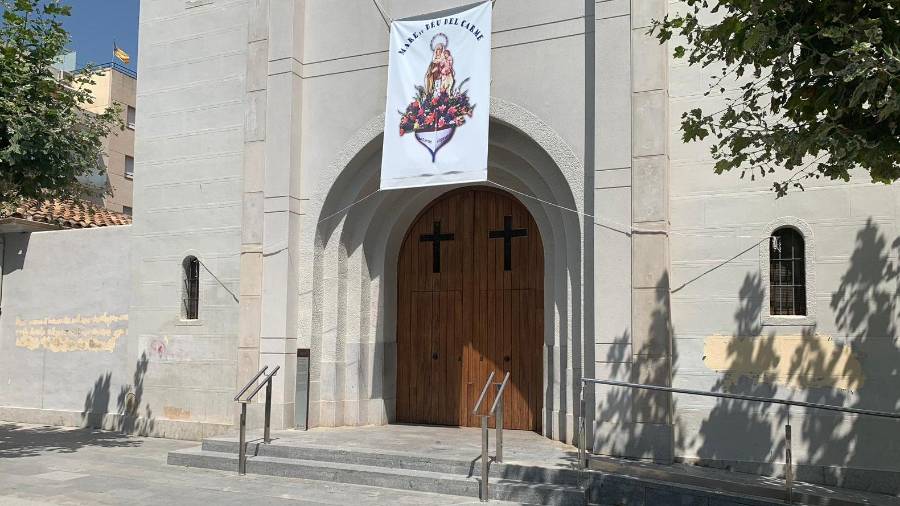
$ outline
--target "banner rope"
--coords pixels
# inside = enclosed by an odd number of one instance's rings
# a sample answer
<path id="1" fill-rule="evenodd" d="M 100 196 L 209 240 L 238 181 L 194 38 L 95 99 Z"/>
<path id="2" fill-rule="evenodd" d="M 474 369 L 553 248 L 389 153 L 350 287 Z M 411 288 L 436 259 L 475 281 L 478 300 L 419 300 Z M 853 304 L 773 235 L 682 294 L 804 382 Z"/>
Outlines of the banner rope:
<path id="1" fill-rule="evenodd" d="M 724 238 L 746 238 L 762 240 L 769 236 L 733 235 L 735 234 L 723 235 L 693 234 L 661 229 L 642 228 L 627 224 L 613 221 L 603 220 L 596 216 L 573 209 L 503 185 L 488 179 L 486 182 L 510 192 L 539 202 L 543 204 L 576 214 L 586 219 L 590 219 L 593 225 L 613 231 L 630 237 L 634 234 L 645 234 L 713 238 L 719 237 Z M 379 188 L 345 207 L 319 220 L 317 224 L 331 219 L 345 212 L 370 198 L 382 190 Z M 372 0 L 389 31 L 393 20 L 382 5 L 379 0 Z M 496 4 L 496 0 L 490 0 L 492 9 Z"/>
<path id="2" fill-rule="evenodd" d="M 393 20 L 388 16 L 387 16 L 386 12 L 382 7 L 378 1 L 379 0 L 373 0 L 374 5 L 375 3 L 376 8 L 379 12 L 389 31 L 390 31 L 391 23 Z"/>
<path id="3" fill-rule="evenodd" d="M 568 211 L 591 220 L 594 225 L 630 236 L 634 233 L 653 234 L 668 235 L 669 231 L 652 229 L 642 229 L 615 222 L 600 222 L 596 216 L 570 208 L 561 205 L 515 189 L 503 185 L 489 179 L 488 182 L 507 191 L 523 196 L 560 209 Z"/>
<path id="4" fill-rule="evenodd" d="M 377 193 L 378 193 L 382 190 L 379 188 L 365 196 L 341 209 L 340 210 L 321 219 L 317 223 L 317 225 L 334 217 L 348 210 L 354 206 L 368 199 Z"/>
<path id="5" fill-rule="evenodd" d="M 629 237 L 635 234 L 654 234 L 672 236 L 708 238 L 749 239 L 762 240 L 769 239 L 769 235 L 756 236 L 752 235 L 716 235 L 691 233 L 634 227 L 623 223 L 601 220 L 597 216 L 586 213 L 558 204 L 501 184 L 491 180 L 485 180 L 490 184 L 510 192 L 577 215 L 590 219 L 593 225 L 620 233 Z M 317 225 L 333 218 L 349 210 L 355 206 L 367 200 L 379 192 L 386 191 L 379 188 L 335 212 L 317 221 Z"/>
<path id="6" fill-rule="evenodd" d="M 375 5 L 387 27 L 389 31 L 391 24 L 394 20 L 388 16 L 383 8 L 377 0 L 372 0 Z M 491 0 L 492 8 L 494 8 L 496 4 L 496 0 Z"/>
<path id="7" fill-rule="evenodd" d="M 743 238 L 764 240 L 769 238 L 768 234 L 764 236 L 744 235 L 722 235 L 692 234 L 674 231 L 670 231 L 654 229 L 639 228 L 616 222 L 606 221 L 601 221 L 596 216 L 573 209 L 567 207 L 509 187 L 488 179 L 487 182 L 498 187 L 508 191 L 540 202 L 590 219 L 594 225 L 630 236 L 635 233 L 640 234 L 657 234 L 661 235 L 712 238 Z"/>

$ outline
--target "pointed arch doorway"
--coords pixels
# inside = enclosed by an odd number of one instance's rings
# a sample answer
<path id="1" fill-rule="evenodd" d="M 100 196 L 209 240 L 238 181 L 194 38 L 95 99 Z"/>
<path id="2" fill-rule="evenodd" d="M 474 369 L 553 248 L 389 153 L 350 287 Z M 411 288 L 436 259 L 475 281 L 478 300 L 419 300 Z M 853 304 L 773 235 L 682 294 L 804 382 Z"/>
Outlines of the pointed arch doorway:
<path id="1" fill-rule="evenodd" d="M 534 219 L 523 204 L 508 193 L 485 187 L 466 187 L 446 193 L 429 204 L 417 217 L 406 233 L 398 260 L 397 381 L 396 417 L 398 422 L 461 426 L 478 426 L 480 421 L 470 413 L 482 388 L 492 370 L 498 380 L 510 371 L 510 382 L 504 395 L 504 428 L 540 431 L 543 391 L 543 306 L 544 256 L 542 240 Z M 486 402 L 491 406 L 495 391 L 491 389 Z"/>

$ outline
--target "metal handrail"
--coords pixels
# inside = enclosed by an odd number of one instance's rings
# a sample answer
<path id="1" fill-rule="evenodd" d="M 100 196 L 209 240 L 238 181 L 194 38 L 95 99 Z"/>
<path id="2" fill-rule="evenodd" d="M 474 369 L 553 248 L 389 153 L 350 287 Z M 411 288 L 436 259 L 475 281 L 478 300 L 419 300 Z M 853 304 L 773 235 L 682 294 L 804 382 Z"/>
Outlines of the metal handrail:
<path id="1" fill-rule="evenodd" d="M 486 395 L 488 389 L 495 375 L 495 371 L 491 371 L 491 372 L 472 411 L 472 415 L 476 415 Z"/>
<path id="2" fill-rule="evenodd" d="M 233 399 L 241 404 L 241 411 L 239 425 L 239 438 L 238 471 L 240 475 L 246 474 L 246 466 L 247 462 L 246 451 L 246 431 L 247 405 L 264 385 L 266 388 L 264 431 L 263 442 L 267 444 L 271 442 L 270 431 L 271 419 L 272 379 L 280 369 L 280 366 L 276 366 L 257 386 L 245 399 L 240 398 L 253 384 L 256 380 L 266 372 L 269 366 L 263 366 L 254 376 L 241 390 Z"/>
<path id="3" fill-rule="evenodd" d="M 696 390 L 609 380 L 582 378 L 580 392 L 579 436 L 576 440 L 580 468 L 585 469 L 588 465 L 586 456 L 587 446 L 584 388 L 586 383 L 590 383 L 682 394 L 703 396 L 800 407 L 887 418 L 892 419 L 900 419 L 900 413 L 865 409 L 851 408 L 840 406 L 782 399 Z M 793 504 L 793 489 L 794 475 L 792 463 L 791 434 L 791 423 L 786 423 L 785 428 L 785 483 L 786 497 L 788 504 Z"/>
<path id="4" fill-rule="evenodd" d="M 498 390 L 497 396 L 494 402 L 490 411 L 490 415 L 494 415 L 500 403 L 505 389 L 508 383 L 510 375 L 510 372 L 507 372 Z M 502 408 L 501 411 L 502 414 Z"/>
<path id="5" fill-rule="evenodd" d="M 852 408 L 839 406 L 781 399 L 715 392 L 668 387 L 656 385 L 639 384 L 610 380 L 583 378 L 582 382 L 637 388 L 675 393 L 742 400 L 787 405 L 843 412 L 896 419 L 900 419 L 900 413 Z"/>
<path id="6" fill-rule="evenodd" d="M 268 368 L 268 366 L 264 366 L 263 368 L 258 371 L 238 393 L 233 400 L 235 401 L 239 401 L 240 397 L 245 393 Z"/>
<path id="7" fill-rule="evenodd" d="M 489 439 L 488 423 L 491 416 L 495 416 L 495 423 L 496 437 L 494 461 L 499 463 L 503 462 L 503 411 L 502 398 L 511 373 L 507 371 L 501 383 L 491 383 L 496 373 L 492 370 L 479 397 L 471 414 L 477 415 L 490 385 L 494 384 L 498 386 L 497 395 L 491 408 L 487 414 L 480 415 L 482 432 L 481 473 L 481 479 L 479 495 L 481 502 L 487 502 L 489 498 L 489 457 L 488 453 Z"/>
<path id="8" fill-rule="evenodd" d="M 247 402 L 251 401 L 254 396 L 259 392 L 264 385 L 269 385 L 272 377 L 280 370 L 280 366 L 276 366 L 257 386 L 242 402 Z"/>

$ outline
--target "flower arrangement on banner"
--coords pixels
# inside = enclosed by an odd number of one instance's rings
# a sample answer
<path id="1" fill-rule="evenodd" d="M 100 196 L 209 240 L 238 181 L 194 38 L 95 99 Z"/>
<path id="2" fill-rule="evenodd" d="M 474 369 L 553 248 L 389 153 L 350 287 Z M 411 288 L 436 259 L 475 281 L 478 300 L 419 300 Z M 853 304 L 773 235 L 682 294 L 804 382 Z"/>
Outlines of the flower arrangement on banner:
<path id="1" fill-rule="evenodd" d="M 438 152 L 452 140 L 455 130 L 473 116 L 475 105 L 471 103 L 468 91 L 463 89 L 469 78 L 457 83 L 453 56 L 449 49 L 449 39 L 444 33 L 438 33 L 432 38 L 430 46 L 433 53 L 428 63 L 424 77 L 424 86 L 415 86 L 416 93 L 405 111 L 397 111 L 400 115 L 399 135 L 414 134 L 415 140 L 428 150 L 434 164 Z"/>
<path id="2" fill-rule="evenodd" d="M 416 93 L 405 112 L 398 111 L 401 115 L 399 128 L 401 136 L 408 133 L 438 131 L 464 125 L 467 118 L 472 117 L 475 105 L 471 104 L 467 91 L 460 88 L 469 80 L 465 79 L 456 87 L 448 89 L 436 89 L 429 93 L 424 86 L 416 86 Z"/>

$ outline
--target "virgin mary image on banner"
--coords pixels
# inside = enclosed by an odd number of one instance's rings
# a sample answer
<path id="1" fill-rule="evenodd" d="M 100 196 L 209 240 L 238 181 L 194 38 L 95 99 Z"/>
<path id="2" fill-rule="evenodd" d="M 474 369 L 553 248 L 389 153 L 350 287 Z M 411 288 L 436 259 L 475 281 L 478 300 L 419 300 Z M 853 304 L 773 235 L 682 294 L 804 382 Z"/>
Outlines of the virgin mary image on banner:
<path id="1" fill-rule="evenodd" d="M 473 116 L 475 105 L 470 102 L 467 91 L 461 88 L 469 79 L 464 80 L 457 89 L 454 85 L 455 81 L 452 55 L 449 49 L 449 40 L 445 34 L 439 33 L 433 37 L 431 46 L 434 50 L 433 57 L 425 74 L 424 86 L 416 87 L 417 92 L 414 98 L 399 119 L 400 135 L 412 133 L 417 141 L 429 152 L 434 163 L 440 150 L 451 141 L 457 128 L 465 124 L 466 119 Z"/>
<path id="2" fill-rule="evenodd" d="M 434 52 L 432 60 L 425 77 L 426 87 L 426 93 L 433 94 L 436 89 L 443 92 L 452 90 L 454 81 L 453 60 L 448 45 L 449 41 L 446 35 L 439 33 L 432 40 L 431 46 Z"/>
<path id="3" fill-rule="evenodd" d="M 487 149 L 490 70 L 490 1 L 472 8 L 434 14 L 427 18 L 392 22 L 388 87 L 381 183 L 383 189 L 482 181 L 487 179 Z"/>

